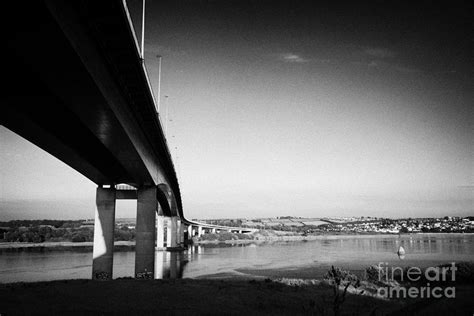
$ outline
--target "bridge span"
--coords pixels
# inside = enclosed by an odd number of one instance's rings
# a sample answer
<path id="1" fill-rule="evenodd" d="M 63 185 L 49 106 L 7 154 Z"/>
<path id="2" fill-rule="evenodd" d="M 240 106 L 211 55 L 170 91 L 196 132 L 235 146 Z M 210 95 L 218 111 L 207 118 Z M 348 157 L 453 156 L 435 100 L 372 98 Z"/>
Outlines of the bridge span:
<path id="1" fill-rule="evenodd" d="M 162 128 L 153 93 L 127 6 L 125 1 L 113 0 L 95 1 L 91 0 L 77 1 L 41 0 L 28 3 L 28 10 L 20 1 L 9 1 L 4 11 L 22 18 L 19 23 L 2 29 L 6 64 L 3 70 L 5 92 L 1 96 L 2 105 L 0 123 L 67 164 L 97 184 L 92 278 L 111 279 L 113 269 L 113 252 L 116 199 L 137 199 L 137 207 L 135 275 L 153 275 L 155 246 L 164 247 L 164 227 L 167 226 L 167 247 L 179 247 L 184 241 L 184 230 L 191 236 L 202 233 L 203 229 L 219 229 L 217 227 L 187 220 L 184 216 L 179 184 L 169 148 Z"/>

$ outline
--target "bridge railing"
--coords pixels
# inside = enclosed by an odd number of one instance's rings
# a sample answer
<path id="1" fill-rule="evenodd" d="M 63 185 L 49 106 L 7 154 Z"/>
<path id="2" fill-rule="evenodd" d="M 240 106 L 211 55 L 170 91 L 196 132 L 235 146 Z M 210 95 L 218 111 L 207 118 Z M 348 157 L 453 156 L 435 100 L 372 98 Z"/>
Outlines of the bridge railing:
<path id="1" fill-rule="evenodd" d="M 143 70 L 148 87 L 151 93 L 151 97 L 154 105 L 155 106 L 155 110 L 158 120 L 160 124 L 161 131 L 163 132 L 163 127 L 159 111 L 159 104 L 160 100 L 156 100 L 154 90 L 149 77 L 145 59 L 144 52 L 140 47 L 140 45 L 130 12 L 128 8 L 127 2 L 126 0 L 122 0 L 123 5 L 126 15 L 129 26 L 132 32 L 133 38 L 135 45 L 136 51 L 140 59 Z M 165 134 L 163 133 L 165 140 L 167 144 L 167 139 Z M 170 153 L 167 147 L 169 155 Z M 174 162 L 171 160 L 172 164 Z M 141 22 L 144 23 L 144 21 Z M 143 28 L 142 31 L 143 33 Z M 143 41 L 143 36 L 142 39 Z M 174 168 L 174 163 L 173 166 Z"/>
<path id="2" fill-rule="evenodd" d="M 132 31 L 132 33 L 136 49 L 137 52 L 140 57 L 142 64 L 143 69 L 148 86 L 151 92 L 151 97 L 152 97 L 156 112 L 158 115 L 158 103 L 156 102 L 155 95 L 153 89 L 153 88 L 149 79 L 147 68 L 146 68 L 144 52 L 142 53 L 140 48 L 140 44 L 138 41 L 137 36 L 130 13 L 126 0 L 122 0 L 124 9 L 125 10 L 129 26 Z"/>
<path id="3" fill-rule="evenodd" d="M 173 161 L 172 157 L 167 140 L 167 138 L 164 132 L 163 127 L 160 116 L 158 103 L 155 97 L 154 91 L 148 73 L 144 56 L 144 50 L 140 48 L 140 46 L 130 13 L 126 0 L 122 0 L 123 6 L 125 13 L 131 32 L 135 46 L 136 52 L 141 64 L 145 78 L 147 84 L 150 92 L 150 96 L 154 106 L 159 129 L 161 134 L 163 135 L 164 143 L 164 147 L 168 156 L 172 169 L 173 175 L 176 180 L 177 189 L 179 192 L 179 187 L 176 169 L 176 167 Z M 143 34 L 142 35 L 142 40 L 144 40 Z M 144 15 L 141 17 L 144 18 Z M 144 23 L 144 21 L 141 22 Z"/>

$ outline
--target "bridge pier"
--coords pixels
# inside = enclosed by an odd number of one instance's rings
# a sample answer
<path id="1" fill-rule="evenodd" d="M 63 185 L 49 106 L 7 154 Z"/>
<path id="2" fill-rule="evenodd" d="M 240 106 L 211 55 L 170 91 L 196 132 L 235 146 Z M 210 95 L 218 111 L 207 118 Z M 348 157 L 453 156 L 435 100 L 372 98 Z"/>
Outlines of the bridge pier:
<path id="1" fill-rule="evenodd" d="M 112 279 L 113 273 L 113 256 L 114 240 L 115 218 L 116 193 L 115 188 L 106 188 L 98 187 L 96 191 L 96 207 L 94 227 L 93 257 L 92 272 L 92 279 L 96 279 L 105 280 Z"/>
<path id="2" fill-rule="evenodd" d="M 176 216 L 172 216 L 170 220 L 171 225 L 170 226 L 171 237 L 169 246 L 173 248 L 177 247 L 177 218 Z"/>
<path id="3" fill-rule="evenodd" d="M 173 248 L 177 247 L 177 218 L 176 216 L 172 216 L 167 219 L 167 237 L 166 246 L 169 247 Z"/>
<path id="4" fill-rule="evenodd" d="M 193 236 L 193 230 L 192 225 L 188 225 L 187 229 L 188 235 L 188 240 L 191 240 Z"/>
<path id="5" fill-rule="evenodd" d="M 183 221 L 181 221 L 180 231 L 181 245 L 184 246 L 185 242 L 185 225 Z"/>
<path id="6" fill-rule="evenodd" d="M 157 187 L 144 187 L 138 189 L 137 216 L 136 228 L 135 265 L 135 277 L 140 278 L 153 278 L 154 274 L 155 246 L 155 219 L 157 206 L 158 202 L 157 197 Z"/>
<path id="7" fill-rule="evenodd" d="M 176 240 L 177 246 L 180 246 L 181 242 L 180 230 L 181 228 L 181 220 L 178 218 L 177 217 L 176 224 Z"/>
<path id="8" fill-rule="evenodd" d="M 198 237 L 201 237 L 203 234 L 203 227 L 202 226 L 198 226 Z"/>
<path id="9" fill-rule="evenodd" d="M 155 254 L 155 279 L 163 279 L 165 274 L 165 265 L 167 252 L 163 251 L 156 251 Z"/>
<path id="10" fill-rule="evenodd" d="M 156 221 L 157 238 L 156 247 L 159 248 L 164 248 L 164 240 L 165 238 L 164 233 L 165 221 L 164 216 L 158 215 Z"/>
<path id="11" fill-rule="evenodd" d="M 164 217 L 164 220 L 166 228 L 166 247 L 170 247 L 171 243 L 171 217 Z"/>
<path id="12" fill-rule="evenodd" d="M 180 220 L 182 219 L 178 219 L 177 222 L 177 234 L 178 234 L 177 238 L 177 242 L 179 246 L 182 246 L 184 243 L 184 223 Z"/>

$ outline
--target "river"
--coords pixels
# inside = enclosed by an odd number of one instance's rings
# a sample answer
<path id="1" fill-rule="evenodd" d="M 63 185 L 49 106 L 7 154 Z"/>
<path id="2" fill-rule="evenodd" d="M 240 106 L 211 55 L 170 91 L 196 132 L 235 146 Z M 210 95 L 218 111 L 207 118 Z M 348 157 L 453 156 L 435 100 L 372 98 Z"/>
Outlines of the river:
<path id="1" fill-rule="evenodd" d="M 237 245 L 207 245 L 193 246 L 182 252 L 170 252 L 156 251 L 155 272 L 157 278 L 237 278 L 278 277 L 319 279 L 333 265 L 359 273 L 368 266 L 383 263 L 387 265 L 404 267 L 411 266 L 425 267 L 453 262 L 474 261 L 474 234 L 419 234 L 396 236 L 385 235 L 367 236 L 326 236 L 316 240 Z M 32 251 L 8 251 L 4 249 L 0 251 L 0 283 L 45 281 L 63 279 L 91 278 L 92 253 L 88 251 L 73 250 L 63 251 L 36 250 Z M 121 251 L 114 254 L 114 278 L 134 276 L 134 251 Z M 403 259 L 396 253 L 400 245 L 407 251 Z"/>

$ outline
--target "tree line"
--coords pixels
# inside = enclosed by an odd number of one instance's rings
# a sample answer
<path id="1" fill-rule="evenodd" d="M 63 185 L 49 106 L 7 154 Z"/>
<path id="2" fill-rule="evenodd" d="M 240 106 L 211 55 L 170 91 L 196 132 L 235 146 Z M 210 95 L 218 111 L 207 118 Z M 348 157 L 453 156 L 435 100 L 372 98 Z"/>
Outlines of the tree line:
<path id="1" fill-rule="evenodd" d="M 74 242 L 89 242 L 93 241 L 94 230 L 92 226 L 88 225 L 84 226 L 83 221 L 51 220 L 17 220 L 6 222 L 0 222 L 1 231 L 0 234 L 0 239 L 6 242 L 29 242 L 34 243 L 67 241 Z M 115 227 L 115 241 L 130 241 L 135 239 L 135 229 L 131 229 L 124 225 Z"/>

